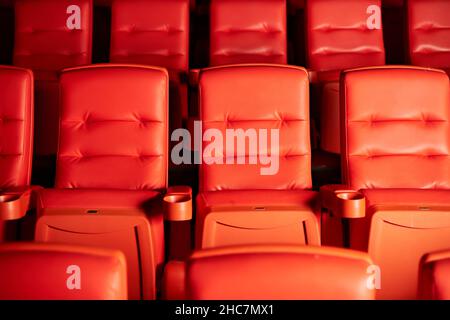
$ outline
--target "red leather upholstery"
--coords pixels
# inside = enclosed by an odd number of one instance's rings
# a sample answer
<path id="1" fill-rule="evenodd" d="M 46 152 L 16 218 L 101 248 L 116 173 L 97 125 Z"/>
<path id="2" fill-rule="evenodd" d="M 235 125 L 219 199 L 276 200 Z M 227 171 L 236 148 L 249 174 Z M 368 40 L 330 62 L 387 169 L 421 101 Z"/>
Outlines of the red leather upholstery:
<path id="1" fill-rule="evenodd" d="M 118 0 L 113 3 L 112 22 L 111 62 L 130 62 L 164 67 L 175 72 L 187 71 L 189 58 L 189 5 L 187 0 L 164 0 L 156 1 L 134 0 Z"/>
<path id="2" fill-rule="evenodd" d="M 210 10 L 210 66 L 241 63 L 278 63 L 283 64 L 287 63 L 287 37 L 286 14 L 286 0 L 212 0 Z"/>
<path id="3" fill-rule="evenodd" d="M 65 246 L 52 244 L 17 243 L 0 245 L 0 299 L 16 300 L 120 300 L 127 299 L 126 264 L 125 257 L 122 252 L 93 248 Z M 75 286 L 80 283 L 80 290 Z M 75 277 L 79 276 L 79 282 Z"/>
<path id="4" fill-rule="evenodd" d="M 424 208 L 439 207 L 450 207 L 450 190 L 422 189 L 363 189 L 362 192 L 366 199 L 366 218 L 362 219 L 356 219 L 351 221 L 351 240 L 352 248 L 360 250 L 367 250 L 372 217 L 375 212 L 374 208 L 378 206 L 383 207 L 393 207 L 397 206 L 406 207 L 420 207 Z"/>
<path id="5" fill-rule="evenodd" d="M 443 71 L 422 68 L 393 66 L 357 69 L 346 71 L 341 79 L 342 117 L 342 153 L 344 182 L 354 189 L 361 189 L 366 197 L 367 209 L 365 218 L 352 220 L 350 224 L 350 244 L 354 249 L 368 250 L 375 263 L 383 270 L 381 289 L 376 297 L 383 299 L 408 299 L 417 297 L 418 262 L 423 254 L 432 251 L 446 249 L 450 240 L 450 105 L 449 78 Z"/>
<path id="6" fill-rule="evenodd" d="M 134 0 L 119 0 L 112 3 L 112 25 L 111 40 L 110 61 L 116 63 L 134 63 L 164 67 L 169 70 L 171 85 L 171 106 L 170 110 L 171 122 L 173 128 L 181 127 L 181 120 L 188 118 L 187 92 L 186 75 L 189 68 L 189 0 L 162 0 L 156 1 Z"/>
<path id="7" fill-rule="evenodd" d="M 5 190 L 12 187 L 27 186 L 30 184 L 31 174 L 31 164 L 33 144 L 33 76 L 31 71 L 24 69 L 2 66 L 0 69 L 0 159 L 0 190 Z"/>
<path id="8" fill-rule="evenodd" d="M 426 1 L 424 0 L 407 0 L 407 7 L 408 30 L 409 42 L 409 50 L 410 62 L 415 65 L 435 68 L 446 69 L 447 73 L 450 73 L 450 2 L 445 0 Z"/>
<path id="9" fill-rule="evenodd" d="M 203 163 L 200 167 L 200 193 L 198 197 L 197 226 L 197 246 L 201 247 L 210 232 L 213 237 L 220 237 L 210 243 L 220 244 L 221 235 L 215 233 L 218 229 L 209 225 L 213 220 L 222 225 L 226 219 L 234 242 L 246 242 L 245 229 L 250 230 L 256 227 L 258 219 L 254 209 L 260 206 L 269 211 L 273 208 L 278 212 L 287 211 L 277 205 L 297 207 L 297 211 L 312 214 L 311 195 L 303 196 L 303 190 L 311 188 L 311 176 L 310 169 L 311 163 L 309 133 L 308 82 L 307 73 L 303 68 L 279 65 L 236 65 L 224 67 L 218 67 L 203 70 L 200 76 L 200 101 L 203 130 L 216 129 L 226 138 L 226 129 L 271 129 L 279 129 L 278 171 L 273 175 L 261 175 L 260 169 L 263 165 L 245 164 L 225 164 L 226 154 L 225 146 L 216 152 L 224 158 L 224 164 L 209 164 Z M 282 218 L 281 212 L 275 220 L 275 212 L 269 218 L 270 212 L 262 212 L 259 219 L 268 219 L 259 230 L 272 229 L 274 234 L 273 241 L 277 238 L 276 234 L 283 239 L 287 232 L 281 232 L 277 227 L 293 226 L 288 217 Z M 251 156 L 257 156 L 268 150 L 250 151 L 248 144 L 244 150 L 234 150 L 233 159 L 239 157 L 247 159 Z M 254 233 L 252 242 L 267 239 L 265 235 L 259 237 Z M 274 198 L 275 194 L 288 202 L 280 203 Z M 233 222 L 227 221 L 231 216 L 242 220 Z M 208 147 L 210 143 L 204 142 L 202 152 Z M 226 212 L 230 210 L 239 212 Z M 235 206 L 238 202 L 241 206 Z"/>
<path id="10" fill-rule="evenodd" d="M 202 72 L 200 80 L 200 97 L 201 117 L 203 129 L 216 128 L 222 132 L 225 138 L 225 129 L 236 128 L 276 129 L 280 129 L 279 158 L 279 172 L 274 175 L 260 175 L 260 165 L 200 165 L 200 191 L 238 190 L 261 189 L 298 190 L 307 189 L 312 187 L 310 167 L 311 163 L 309 128 L 309 98 L 307 73 L 303 68 L 278 65 L 236 65 L 234 66 L 206 69 Z M 208 144 L 204 142 L 203 146 L 204 150 Z M 248 154 L 238 156 L 250 156 L 254 154 Z M 225 149 L 222 153 L 225 157 Z"/>
<path id="11" fill-rule="evenodd" d="M 450 251 L 446 250 L 446 251 L 431 253 L 424 256 L 421 261 L 420 271 L 420 282 L 419 293 L 422 299 L 445 300 L 450 300 Z"/>
<path id="12" fill-rule="evenodd" d="M 318 244 L 317 217 L 312 213 L 317 211 L 318 196 L 316 192 L 304 190 L 300 191 L 295 190 L 226 190 L 224 191 L 213 191 L 200 193 L 197 199 L 197 224 L 196 241 L 197 247 L 210 247 L 242 244 L 267 243 L 269 238 L 271 243 L 285 243 Z M 303 212 L 307 215 L 299 216 L 294 216 L 290 211 Z M 298 228 L 299 222 L 305 226 L 304 230 Z"/>
<path id="13" fill-rule="evenodd" d="M 374 299 L 374 291 L 367 287 L 370 274 L 366 271 L 372 263 L 367 254 L 353 251 L 334 248 L 299 246 L 262 246 L 260 247 L 233 247 L 200 251 L 195 252 L 187 262 L 171 262 L 166 266 L 164 286 L 166 299 L 213 300 L 217 299 L 232 300 L 310 299 Z"/>
<path id="14" fill-rule="evenodd" d="M 16 220 L 22 218 L 30 207 L 30 195 L 31 165 L 33 145 L 33 76 L 30 70 L 12 67 L 0 66 L 0 189 L 0 242 L 10 238 L 17 238 L 17 226 L 6 222 L 6 220 Z"/>
<path id="15" fill-rule="evenodd" d="M 71 69 L 64 72 L 61 78 L 61 121 L 56 184 L 56 188 L 94 188 L 151 190 L 164 189 L 167 184 L 167 99 L 167 74 L 163 69 L 126 66 L 105 66 Z"/>
<path id="16" fill-rule="evenodd" d="M 121 250 L 127 255 L 129 295 L 131 299 L 155 298 L 157 273 L 164 259 L 164 241 L 160 192 L 167 188 L 167 146 L 168 74 L 163 68 L 112 64 L 66 69 L 61 76 L 61 117 L 56 186 L 56 190 L 45 190 L 40 193 L 39 217 L 36 229 L 36 238 L 40 241 L 102 246 Z"/>
<path id="17" fill-rule="evenodd" d="M 338 83 L 340 70 L 357 67 L 383 65 L 385 61 L 385 53 L 382 28 L 370 30 L 367 21 L 370 15 L 367 11 L 368 7 L 372 5 L 381 6 L 381 1 L 361 0 L 308 0 L 306 4 L 305 15 L 306 22 L 307 52 L 308 67 L 315 73 L 314 78 L 322 84 L 320 88 L 319 107 L 321 148 L 327 152 L 340 153 L 339 134 L 339 92 Z"/>
<path id="18" fill-rule="evenodd" d="M 91 63 L 92 47 L 91 43 L 92 25 L 92 0 L 17 0 L 15 4 L 15 30 L 14 65 L 32 69 L 35 75 L 36 85 L 36 151 L 37 155 L 54 155 L 56 151 L 58 116 L 58 89 L 57 80 L 59 71 L 64 68 L 82 65 Z M 68 7 L 75 5 L 80 8 L 81 30 L 70 30 L 67 26 L 67 21 L 71 14 L 67 13 Z"/>
<path id="19" fill-rule="evenodd" d="M 343 97 L 343 113 L 345 126 L 343 130 L 343 168 L 344 180 L 355 189 L 400 188 L 450 189 L 450 170 L 449 81 L 447 75 L 439 71 L 408 67 L 379 67 L 381 68 L 365 69 L 347 72 L 341 86 Z"/>
<path id="20" fill-rule="evenodd" d="M 308 0 L 305 13 L 306 19 L 308 66 L 314 71 L 339 70 L 364 66 L 383 65 L 385 61 L 382 29 L 376 29 L 370 30 L 367 24 L 367 20 L 370 16 L 367 12 L 367 8 L 371 5 L 381 6 L 381 1 L 363 0 L 342 0 L 338 1 L 330 0 Z"/>

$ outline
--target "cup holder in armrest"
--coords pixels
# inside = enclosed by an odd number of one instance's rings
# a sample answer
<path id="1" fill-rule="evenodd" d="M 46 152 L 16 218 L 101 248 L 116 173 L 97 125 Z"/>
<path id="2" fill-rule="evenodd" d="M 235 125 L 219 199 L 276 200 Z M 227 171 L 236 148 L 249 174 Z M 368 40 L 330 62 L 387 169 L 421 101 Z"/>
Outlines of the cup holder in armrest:
<path id="1" fill-rule="evenodd" d="M 322 187 L 321 186 L 320 191 L 322 207 L 330 211 L 334 214 L 340 217 L 345 218 L 360 218 L 365 216 L 365 196 L 361 193 L 352 189 L 345 185 L 326 185 Z"/>
<path id="2" fill-rule="evenodd" d="M 30 207 L 31 190 L 26 190 L 25 192 L 19 193 L 8 193 L 0 194 L 0 220 L 16 220 L 21 218 L 25 216 Z"/>
<path id="3" fill-rule="evenodd" d="M 366 205 L 365 202 L 365 197 L 362 193 L 355 191 L 346 191 L 342 192 L 336 192 L 336 204 L 335 209 L 339 215 L 344 218 L 361 218 L 365 216 Z"/>
<path id="4" fill-rule="evenodd" d="M 164 214 L 165 219 L 169 221 L 187 221 L 192 219 L 192 190 L 188 187 L 173 187 L 168 189 L 168 193 L 164 196 L 163 200 Z"/>
<path id="5" fill-rule="evenodd" d="M 21 195 L 19 194 L 0 194 L 0 203 L 4 204 L 5 203 L 13 202 L 19 199 Z"/>

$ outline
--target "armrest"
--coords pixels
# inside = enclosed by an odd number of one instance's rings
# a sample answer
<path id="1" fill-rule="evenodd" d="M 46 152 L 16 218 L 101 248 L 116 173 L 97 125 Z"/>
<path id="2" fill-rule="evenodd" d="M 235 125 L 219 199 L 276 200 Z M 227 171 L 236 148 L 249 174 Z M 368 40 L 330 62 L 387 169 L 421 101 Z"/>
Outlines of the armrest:
<path id="1" fill-rule="evenodd" d="M 361 192 L 353 190 L 345 185 L 325 185 L 320 188 L 320 195 L 322 208 L 329 210 L 335 215 L 342 218 L 361 218 L 365 217 L 366 204 L 365 197 Z"/>
<path id="2" fill-rule="evenodd" d="M 201 69 L 191 69 L 189 72 L 188 77 L 188 81 L 190 86 L 195 87 L 197 87 L 199 83 L 199 81 L 200 73 Z"/>
<path id="3" fill-rule="evenodd" d="M 192 189 L 187 186 L 175 186 L 168 189 L 166 194 L 163 199 L 164 217 L 166 221 L 188 221 L 192 219 Z"/>
<path id="4" fill-rule="evenodd" d="M 0 192 L 0 220 L 17 220 L 23 218 L 32 206 L 31 195 L 32 197 L 32 189 L 28 187 L 24 188 L 16 189 L 4 192 Z"/>

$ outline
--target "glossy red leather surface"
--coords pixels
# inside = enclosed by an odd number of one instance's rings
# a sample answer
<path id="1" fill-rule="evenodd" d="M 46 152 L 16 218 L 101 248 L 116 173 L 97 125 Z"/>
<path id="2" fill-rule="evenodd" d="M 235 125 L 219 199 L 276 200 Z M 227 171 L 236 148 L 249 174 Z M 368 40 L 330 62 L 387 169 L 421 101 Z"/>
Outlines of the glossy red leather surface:
<path id="1" fill-rule="evenodd" d="M 308 67 L 316 71 L 337 70 L 341 70 L 355 67 L 381 65 L 385 64 L 385 54 L 382 29 L 369 29 L 367 21 L 370 15 L 367 12 L 367 8 L 371 5 L 381 6 L 380 0 L 341 0 L 337 1 L 331 0 L 307 0 L 305 12 L 306 24 Z"/>
<path id="2" fill-rule="evenodd" d="M 129 267 L 128 284 L 130 299 L 156 299 L 158 276 L 164 257 L 163 211 L 159 192 L 167 188 L 167 146 L 168 75 L 166 70 L 154 67 L 110 64 L 66 69 L 61 76 L 61 104 L 60 137 L 57 164 L 56 190 L 44 190 L 40 193 L 36 239 L 41 241 L 88 245 L 96 244 L 103 247 L 122 250 L 126 256 Z"/>
<path id="3" fill-rule="evenodd" d="M 163 67 L 175 71 L 187 71 L 189 59 L 189 0 L 162 0 L 156 1 L 134 0 L 120 0 L 114 2 L 112 7 L 111 62 L 120 63 L 136 63 Z"/>
<path id="4" fill-rule="evenodd" d="M 0 174 L 0 190 L 4 190 L 12 187 L 27 186 L 30 184 L 31 174 L 31 163 L 33 147 L 33 76 L 30 70 L 18 68 L 2 66 L 0 69 Z"/>
<path id="5" fill-rule="evenodd" d="M 103 249 L 67 246 L 63 245 L 27 243 L 0 244 L 0 299 L 15 300 L 107 300 L 123 300 L 127 298 L 126 263 L 124 255 L 119 251 L 114 251 Z M 79 275 L 79 289 L 71 287 L 77 284 L 76 275 Z"/>
<path id="6" fill-rule="evenodd" d="M 422 189 L 365 189 L 361 190 L 366 198 L 366 217 L 363 219 L 350 220 L 351 247 L 360 250 L 367 250 L 368 244 L 368 236 L 370 232 L 371 220 L 376 206 L 383 207 L 399 206 L 404 207 L 422 207 L 426 208 L 433 207 L 450 207 L 450 190 Z"/>
<path id="7" fill-rule="evenodd" d="M 163 216 L 160 207 L 160 193 L 152 190 L 132 190 L 80 189 L 42 189 L 38 195 L 37 201 L 38 215 L 45 210 L 60 210 L 62 214 L 68 210 L 79 209 L 92 210 L 100 212 L 104 210 L 121 210 L 126 213 L 128 211 L 141 213 L 146 216 L 149 221 L 152 228 L 152 241 L 157 263 L 160 264 L 164 261 L 164 233 Z M 122 217 L 124 221 L 115 228 L 113 223 L 105 228 L 116 232 L 120 228 L 127 228 L 126 214 Z M 83 228 L 80 218 L 79 226 L 75 224 L 69 228 L 70 222 L 66 224 L 66 229 L 75 228 Z M 89 229 L 94 233 L 95 227 L 89 228 L 85 225 L 86 229 Z M 67 216 L 65 220 L 70 220 Z"/>
<path id="8" fill-rule="evenodd" d="M 450 300 L 450 251 L 442 251 L 440 252 L 435 252 L 425 255 L 422 259 L 420 269 L 420 282 L 419 293 L 422 299 L 445 300 Z"/>
<path id="9" fill-rule="evenodd" d="M 218 192 L 205 192 L 201 193 L 197 200 L 202 206 L 213 207 L 220 205 L 230 206 L 284 206 L 304 206 L 310 208 L 314 208 L 316 204 L 317 192 L 304 190 L 236 190 L 231 191 L 225 190 Z"/>
<path id="10" fill-rule="evenodd" d="M 182 126 L 182 120 L 188 118 L 188 105 L 187 86 L 185 81 L 189 66 L 189 0 L 164 0 L 156 1 L 134 0 L 121 0 L 113 2 L 112 9 L 110 61 L 114 63 L 135 63 L 163 67 L 169 70 L 171 86 L 170 95 L 170 125 L 174 129 Z"/>
<path id="11" fill-rule="evenodd" d="M 92 57 L 92 0 L 16 0 L 15 5 L 15 34 L 13 60 L 14 65 L 32 69 L 34 73 L 36 82 L 36 101 L 35 105 L 36 131 L 35 141 L 36 149 L 35 153 L 40 156 L 56 154 L 58 132 L 59 102 L 58 74 L 64 68 L 90 64 Z M 68 7 L 76 4 L 80 9 L 80 30 L 70 30 L 67 26 L 67 22 L 70 16 L 67 12 Z"/>
<path id="12" fill-rule="evenodd" d="M 279 129 L 279 172 L 273 175 L 260 175 L 260 165 L 216 164 L 208 165 L 204 164 L 200 166 L 200 191 L 271 189 L 291 190 L 311 188 L 311 159 L 309 129 L 309 102 L 308 77 L 304 68 L 278 65 L 236 65 L 234 66 L 213 68 L 202 71 L 200 78 L 200 95 L 201 117 L 204 130 L 212 128 L 220 130 L 225 138 L 225 129 L 240 128 L 246 130 L 250 128 L 261 129 Z M 235 152 L 234 156 L 247 157 L 256 155 L 249 154 L 248 146 L 245 151 Z M 218 153 L 225 157 L 225 149 Z M 205 141 L 203 150 L 209 145 Z"/>
<path id="13" fill-rule="evenodd" d="M 15 2 L 15 35 L 14 64 L 20 66 L 32 69 L 38 71 L 57 72 L 64 68 L 86 64 L 91 62 L 92 49 L 91 45 L 92 21 L 92 1 L 88 0 L 19 0 Z M 67 8 L 72 5 L 80 6 L 81 30 L 70 30 L 67 26 L 67 20 L 70 16 L 67 12 Z M 40 80 L 38 76 L 36 80 Z"/>
<path id="14" fill-rule="evenodd" d="M 167 131 L 168 75 L 163 69 L 156 68 L 120 65 L 105 65 L 94 67 L 85 67 L 66 70 L 61 77 L 61 121 L 56 183 L 56 188 L 91 188 L 148 190 L 163 189 L 167 186 L 167 147 L 168 135 Z"/>
<path id="15" fill-rule="evenodd" d="M 406 0 L 407 9 L 409 52 L 410 63 L 415 65 L 429 67 L 444 69 L 450 68 L 450 2 L 445 0 L 436 0 L 432 1 L 420 0 Z"/>
<path id="16" fill-rule="evenodd" d="M 377 299 L 417 299 L 418 271 L 419 260 L 425 253 L 446 248 L 449 240 L 450 176 L 450 103 L 449 80 L 447 75 L 442 71 L 417 67 L 385 66 L 344 71 L 341 79 L 343 168 L 344 182 L 355 190 L 362 189 L 367 206 L 365 219 L 350 220 L 350 246 L 355 249 L 367 250 L 374 261 L 382 270 L 381 287 L 377 294 Z"/>
<path id="17" fill-rule="evenodd" d="M 166 298 L 171 299 L 210 300 L 222 299 L 226 300 L 233 299 L 248 300 L 281 299 L 374 299 L 374 290 L 368 289 L 367 284 L 369 277 L 367 269 L 371 264 L 370 258 L 366 254 L 354 251 L 333 248 L 304 246 L 269 246 L 253 247 L 235 247 L 198 251 L 193 254 L 184 266 L 180 266 L 173 271 L 169 264 L 166 270 L 165 280 Z M 185 280 L 178 287 L 170 282 L 171 277 Z M 175 270 L 178 274 L 171 274 Z M 172 295 L 172 290 L 177 295 Z"/>
<path id="18" fill-rule="evenodd" d="M 287 63 L 287 34 L 286 11 L 286 0 L 212 0 L 210 10 L 210 65 L 213 66 L 229 64 L 246 63 L 278 63 L 283 64 Z"/>
<path id="19" fill-rule="evenodd" d="M 311 163 L 309 133 L 309 102 L 308 75 L 304 68 L 280 65 L 262 65 L 255 64 L 218 67 L 202 70 L 199 84 L 202 127 L 204 131 L 214 129 L 220 131 L 225 138 L 227 129 L 279 129 L 279 141 L 274 141 L 264 146 L 259 140 L 258 150 L 251 150 L 249 142 L 240 150 L 233 150 L 227 154 L 226 143 L 221 147 L 217 145 L 216 154 L 223 158 L 223 164 L 211 164 L 203 163 L 200 167 L 200 193 L 197 200 L 196 247 L 201 248 L 242 243 L 265 243 L 269 238 L 278 243 L 309 243 L 319 244 L 317 219 L 314 215 L 316 193 L 303 190 L 311 188 Z M 279 150 L 270 150 L 279 162 L 278 171 L 271 175 L 261 175 L 262 164 L 226 164 L 227 159 L 258 157 L 269 150 L 270 144 L 278 142 Z M 206 150 L 211 142 L 204 141 L 202 151 Z M 304 224 L 304 228 L 299 228 L 299 220 Z"/>
<path id="20" fill-rule="evenodd" d="M 393 66 L 349 71 L 344 74 L 341 84 L 342 114 L 343 121 L 342 142 L 343 148 L 342 152 L 344 181 L 355 189 L 392 188 L 450 189 L 450 183 L 450 107 L 449 79 L 447 75 L 441 71 L 409 67 L 399 67 Z"/>
<path id="21" fill-rule="evenodd" d="M 92 208 L 98 207 L 107 209 L 134 208 L 144 208 L 146 203 L 160 195 L 159 192 L 148 190 L 121 190 L 89 189 L 44 189 L 39 192 L 38 207 L 45 208 L 79 208 L 80 206 Z"/>

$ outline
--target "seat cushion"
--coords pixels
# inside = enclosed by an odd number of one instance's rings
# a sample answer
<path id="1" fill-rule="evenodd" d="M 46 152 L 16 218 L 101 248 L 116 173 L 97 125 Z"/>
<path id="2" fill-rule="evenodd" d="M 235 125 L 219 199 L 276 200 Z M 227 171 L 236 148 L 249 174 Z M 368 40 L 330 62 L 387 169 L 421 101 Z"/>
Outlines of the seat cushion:
<path id="1" fill-rule="evenodd" d="M 78 189 L 44 189 L 39 192 L 38 208 L 69 208 L 92 207 L 100 207 L 106 209 L 133 208 L 141 208 L 148 201 L 156 197 L 161 194 L 156 191 L 126 190 L 122 190 Z"/>
<path id="2" fill-rule="evenodd" d="M 368 189 L 362 191 L 366 198 L 367 208 L 376 205 L 406 205 L 429 206 L 450 206 L 450 190 L 416 189 Z"/>
<path id="3" fill-rule="evenodd" d="M 366 217 L 362 219 L 355 219 L 350 221 L 351 229 L 350 228 L 351 246 L 352 248 L 362 250 L 367 250 L 369 236 L 372 217 L 374 211 L 369 209 L 375 206 L 416 206 L 420 207 L 439 206 L 450 206 L 450 190 L 412 189 L 366 189 L 362 191 L 366 198 Z"/>
<path id="4" fill-rule="evenodd" d="M 317 193 L 312 191 L 286 190 L 246 190 L 244 191 L 226 191 L 204 192 L 198 195 L 197 203 L 207 208 L 218 206 L 292 206 L 307 207 L 312 209 L 315 207 L 317 198 Z"/>
<path id="5" fill-rule="evenodd" d="M 247 190 L 245 191 L 220 191 L 200 193 L 197 199 L 196 238 L 196 247 L 202 248 L 233 245 L 271 243 L 320 244 L 320 229 L 316 206 L 317 193 L 312 191 L 294 190 Z"/>
<path id="6" fill-rule="evenodd" d="M 117 209 L 140 209 L 148 213 L 152 207 L 152 201 L 156 200 L 160 193 L 155 191 L 129 190 L 111 190 L 89 189 L 80 190 L 70 189 L 42 189 L 38 194 L 38 214 L 44 209 L 55 209 L 59 208 L 64 209 L 88 208 Z M 156 214 L 152 213 L 147 215 L 152 227 L 152 233 L 155 245 L 155 256 L 159 264 L 164 260 L 164 226 L 162 210 L 157 210 Z"/>

